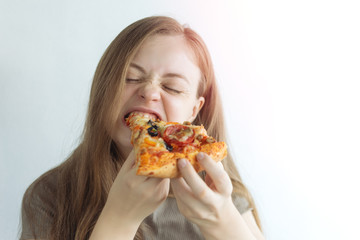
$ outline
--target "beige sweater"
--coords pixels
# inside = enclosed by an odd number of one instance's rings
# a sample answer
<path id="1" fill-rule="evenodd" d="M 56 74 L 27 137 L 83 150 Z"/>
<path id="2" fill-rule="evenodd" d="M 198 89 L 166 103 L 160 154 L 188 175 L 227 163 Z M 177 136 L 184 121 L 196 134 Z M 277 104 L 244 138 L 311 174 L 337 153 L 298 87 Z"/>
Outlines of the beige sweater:
<path id="1" fill-rule="evenodd" d="M 168 197 L 155 211 L 155 212 L 147 217 L 144 221 L 151 228 L 146 232 L 145 239 L 169 240 L 198 239 L 204 239 L 197 226 L 188 221 L 179 211 L 176 202 L 176 198 Z M 56 183 L 56 176 L 49 175 L 46 179 L 39 183 L 34 191 L 33 198 L 30 199 L 26 193 L 24 196 L 24 201 L 30 205 L 30 209 L 34 212 L 35 218 L 33 222 L 29 222 L 23 207 L 22 211 L 22 226 L 21 239 L 34 239 L 34 235 L 32 232 L 31 225 L 35 231 L 36 237 L 44 240 L 50 231 L 55 209 Z M 243 213 L 249 209 L 248 201 L 244 198 L 236 196 L 233 197 L 233 201 L 239 212 Z"/>

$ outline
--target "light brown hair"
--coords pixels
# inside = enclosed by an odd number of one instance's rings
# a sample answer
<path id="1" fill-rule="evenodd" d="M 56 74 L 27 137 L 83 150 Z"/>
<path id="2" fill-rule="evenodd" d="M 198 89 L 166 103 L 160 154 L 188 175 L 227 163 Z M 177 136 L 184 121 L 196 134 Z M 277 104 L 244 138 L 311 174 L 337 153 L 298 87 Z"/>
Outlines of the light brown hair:
<path id="1" fill-rule="evenodd" d="M 226 141 L 226 132 L 221 101 L 216 83 L 213 67 L 209 53 L 203 41 L 198 34 L 188 27 L 184 27 L 172 18 L 159 16 L 142 19 L 128 26 L 113 40 L 103 55 L 97 67 L 93 80 L 90 96 L 87 117 L 81 142 L 68 159 L 60 165 L 41 176 L 28 190 L 23 202 L 23 208 L 29 219 L 34 215 L 31 208 L 32 190 L 40 183 L 52 174 L 57 173 L 55 212 L 52 217 L 54 221 L 50 232 L 50 239 L 88 239 L 106 201 L 111 186 L 125 159 L 120 153 L 111 137 L 111 133 L 114 128 L 120 109 L 117 108 L 124 85 L 127 71 L 131 61 L 143 42 L 149 37 L 155 34 L 183 35 L 193 52 L 198 65 L 202 73 L 202 77 L 198 89 L 198 96 L 205 97 L 205 103 L 194 122 L 196 124 L 203 124 L 210 135 L 221 141 Z M 234 188 L 233 192 L 247 199 L 253 211 L 256 221 L 260 227 L 258 214 L 253 200 L 249 192 L 242 182 L 230 153 L 223 161 L 224 167 L 231 179 Z M 141 238 L 140 229 L 136 236 L 137 240 Z"/>

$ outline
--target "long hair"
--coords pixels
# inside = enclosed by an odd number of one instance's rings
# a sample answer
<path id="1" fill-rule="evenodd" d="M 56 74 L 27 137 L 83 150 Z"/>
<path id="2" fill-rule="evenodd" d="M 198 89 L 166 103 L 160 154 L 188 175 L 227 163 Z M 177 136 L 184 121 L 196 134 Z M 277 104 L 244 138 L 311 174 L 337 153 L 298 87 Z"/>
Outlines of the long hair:
<path id="1" fill-rule="evenodd" d="M 226 141 L 223 112 L 210 55 L 203 41 L 198 34 L 191 29 L 181 25 L 175 20 L 168 17 L 156 16 L 142 19 L 128 26 L 112 41 L 100 60 L 94 75 L 90 96 L 87 116 L 81 142 L 67 160 L 57 167 L 46 173 L 37 180 L 28 191 L 30 197 L 31 190 L 45 178 L 56 172 L 58 174 L 56 190 L 55 211 L 52 216 L 54 220 L 50 234 L 50 239 L 88 239 L 105 204 L 111 186 L 118 172 L 125 160 L 120 153 L 111 137 L 120 109 L 117 108 L 125 83 L 126 73 L 131 61 L 143 42 L 154 34 L 183 35 L 187 43 L 194 52 L 195 59 L 202 73 L 202 78 L 199 84 L 197 95 L 205 97 L 205 103 L 194 122 L 196 124 L 203 124 L 210 135 L 221 141 Z M 260 224 L 255 205 L 250 194 L 242 182 L 230 153 L 223 161 L 224 167 L 231 179 L 234 189 L 234 193 L 244 197 L 248 200 L 258 225 Z M 30 208 L 23 203 L 25 213 L 31 216 Z M 141 225 L 135 238 L 141 239 L 141 230 L 145 227 Z"/>

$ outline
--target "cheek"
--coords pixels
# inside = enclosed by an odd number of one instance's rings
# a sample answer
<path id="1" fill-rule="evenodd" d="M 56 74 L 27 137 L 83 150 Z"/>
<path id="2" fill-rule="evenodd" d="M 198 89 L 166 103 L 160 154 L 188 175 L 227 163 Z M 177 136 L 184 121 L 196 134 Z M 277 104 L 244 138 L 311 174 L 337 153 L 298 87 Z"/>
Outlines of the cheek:
<path id="1" fill-rule="evenodd" d="M 120 98 L 122 103 L 124 103 L 128 101 L 131 97 L 135 95 L 136 91 L 136 88 L 133 86 L 125 85 L 125 87 Z"/>
<path id="2" fill-rule="evenodd" d="M 167 118 L 167 121 L 171 121 L 182 122 L 189 120 L 189 119 L 192 114 L 193 104 L 192 106 L 192 101 L 189 100 L 189 98 L 171 98 L 164 101 L 164 106 Z"/>

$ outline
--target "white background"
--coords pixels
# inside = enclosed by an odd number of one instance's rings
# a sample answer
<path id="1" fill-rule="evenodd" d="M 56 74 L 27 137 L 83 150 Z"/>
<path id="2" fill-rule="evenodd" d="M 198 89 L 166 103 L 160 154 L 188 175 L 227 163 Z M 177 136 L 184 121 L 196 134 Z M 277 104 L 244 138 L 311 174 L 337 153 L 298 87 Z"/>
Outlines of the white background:
<path id="1" fill-rule="evenodd" d="M 62 162 L 76 146 L 83 126 L 91 81 L 98 61 L 107 46 L 124 27 L 136 20 L 153 15 L 167 15 L 175 18 L 182 23 L 187 23 L 203 37 L 212 55 L 223 98 L 231 143 L 241 175 L 254 197 L 260 213 L 266 238 L 270 240 L 305 239 L 360 239 L 358 231 L 360 210 L 359 178 L 360 142 L 360 69 L 360 9 L 357 1 L 334 1 L 316 0 L 294 1 L 285 0 L 195 1 L 92 1 L 0 0 L 0 234 L 0 239 L 17 239 L 22 195 L 29 184 L 44 172 Z"/>

